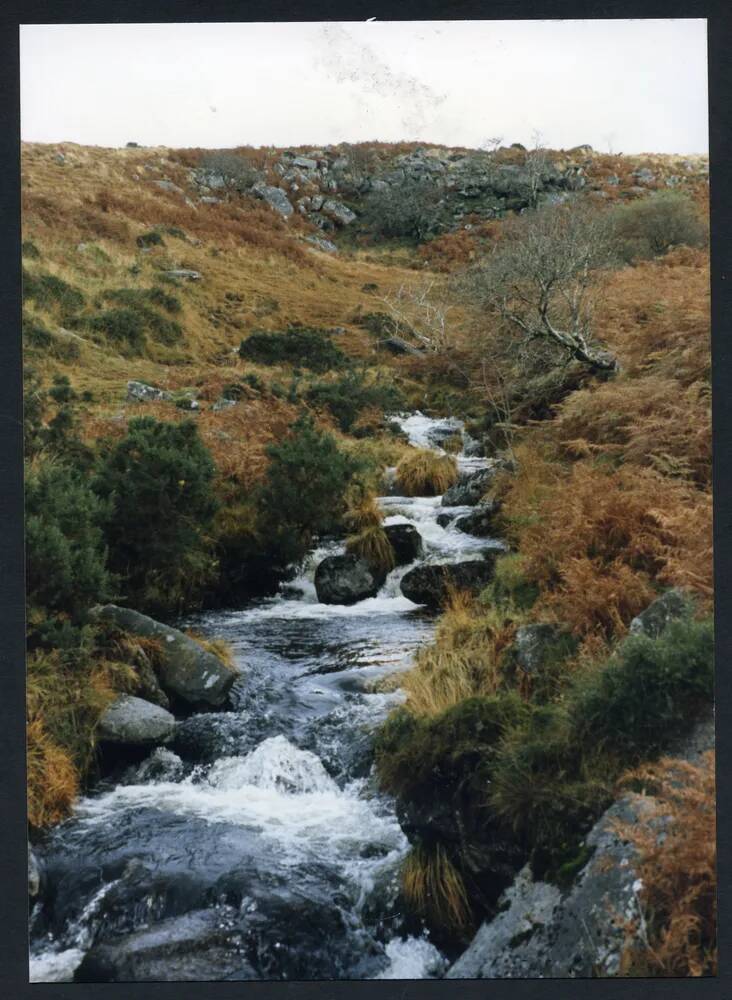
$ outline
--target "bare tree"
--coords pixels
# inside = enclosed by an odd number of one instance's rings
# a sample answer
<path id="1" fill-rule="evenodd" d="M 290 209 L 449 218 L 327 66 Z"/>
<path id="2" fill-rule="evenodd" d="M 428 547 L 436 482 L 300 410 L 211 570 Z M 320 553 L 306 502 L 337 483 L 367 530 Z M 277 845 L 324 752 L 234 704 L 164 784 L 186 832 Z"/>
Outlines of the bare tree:
<path id="1" fill-rule="evenodd" d="M 533 148 L 525 152 L 524 167 L 529 193 L 529 206 L 533 209 L 537 208 L 540 193 L 543 188 L 545 175 L 550 164 L 548 149 L 542 144 L 541 132 L 533 131 Z"/>
<path id="2" fill-rule="evenodd" d="M 417 286 L 401 285 L 395 294 L 382 297 L 382 301 L 393 321 L 397 335 L 405 334 L 415 340 L 423 348 L 434 353 L 447 353 L 452 345 L 451 331 L 448 317 L 452 307 L 437 292 L 434 281 L 429 281 Z"/>
<path id="3" fill-rule="evenodd" d="M 545 340 L 559 346 L 568 358 L 579 360 L 594 370 L 615 371 L 617 359 L 594 343 L 592 325 L 598 269 L 609 263 L 613 255 L 612 227 L 608 215 L 588 208 L 561 206 L 546 207 L 506 222 L 501 240 L 496 243 L 492 251 L 464 276 L 462 286 L 467 298 L 503 320 L 529 340 Z"/>

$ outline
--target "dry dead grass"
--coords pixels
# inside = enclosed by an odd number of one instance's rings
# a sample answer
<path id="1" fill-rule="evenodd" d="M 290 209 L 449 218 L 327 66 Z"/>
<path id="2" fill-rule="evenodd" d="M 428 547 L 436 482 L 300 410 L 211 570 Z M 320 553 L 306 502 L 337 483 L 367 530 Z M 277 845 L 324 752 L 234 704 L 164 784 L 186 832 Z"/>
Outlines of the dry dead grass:
<path id="1" fill-rule="evenodd" d="M 716 798 L 714 752 L 709 750 L 698 764 L 667 758 L 626 775 L 621 784 L 636 787 L 640 783 L 653 798 L 652 820 L 622 830 L 640 853 L 639 875 L 644 885 L 639 894 L 643 911 L 644 928 L 634 923 L 623 958 L 623 970 L 626 975 L 712 976 L 717 974 L 716 841 Z"/>
<path id="2" fill-rule="evenodd" d="M 458 480 L 458 470 L 456 460 L 450 455 L 442 455 L 429 449 L 416 449 L 405 455 L 396 468 L 396 487 L 406 496 L 437 496 L 443 493 Z"/>

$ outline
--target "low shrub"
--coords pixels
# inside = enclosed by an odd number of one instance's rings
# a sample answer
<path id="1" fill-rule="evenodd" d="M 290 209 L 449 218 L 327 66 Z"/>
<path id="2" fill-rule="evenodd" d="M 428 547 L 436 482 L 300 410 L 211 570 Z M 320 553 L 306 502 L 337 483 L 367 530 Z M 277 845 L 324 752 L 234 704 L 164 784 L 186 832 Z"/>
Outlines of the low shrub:
<path id="1" fill-rule="evenodd" d="M 121 344 L 134 354 L 141 354 L 145 348 L 147 335 L 164 345 L 172 345 L 179 342 L 183 334 L 182 327 L 175 321 L 161 315 L 144 304 L 145 297 L 149 301 L 158 300 L 162 303 L 168 300 L 178 302 L 173 296 L 168 296 L 161 290 L 150 290 L 150 294 L 141 297 L 137 295 L 136 290 L 121 289 L 116 292 L 108 293 L 106 297 L 126 304 L 90 317 L 86 321 L 87 326 L 95 332 L 104 335 L 116 344 Z M 156 291 L 160 291 L 159 295 L 152 295 Z"/>
<path id="2" fill-rule="evenodd" d="M 680 193 L 668 191 L 655 193 L 649 196 L 619 207 L 613 210 L 613 219 L 619 252 L 622 259 L 629 262 L 637 258 L 648 258 L 666 253 L 671 248 L 681 245 L 696 247 L 705 246 L 708 240 L 708 231 L 693 201 Z"/>
<path id="3" fill-rule="evenodd" d="M 182 307 L 178 297 L 157 286 L 145 289 L 125 288 L 108 290 L 102 293 L 102 299 L 133 308 L 145 307 L 149 305 L 154 305 L 163 308 L 169 312 L 176 313 L 180 312 Z"/>
<path id="4" fill-rule="evenodd" d="M 284 440 L 268 447 L 267 451 L 270 461 L 265 482 L 259 490 L 260 533 L 271 549 L 273 561 L 283 569 L 303 558 L 309 549 L 314 536 L 337 530 L 342 523 L 346 507 L 346 490 L 358 467 L 357 463 L 340 449 L 332 436 L 317 429 L 310 417 L 304 415 L 292 425 L 290 435 Z"/>
<path id="5" fill-rule="evenodd" d="M 456 483 L 458 478 L 458 469 L 456 460 L 451 455 L 442 455 L 429 449 L 417 449 L 405 456 L 396 468 L 396 486 L 406 496 L 435 496 L 443 494 L 448 488 Z"/>
<path id="6" fill-rule="evenodd" d="M 26 239 L 21 245 L 21 253 L 23 258 L 34 260 L 40 259 L 41 255 L 35 243 Z"/>
<path id="7" fill-rule="evenodd" d="M 64 362 L 70 362 L 79 358 L 80 354 L 79 344 L 71 338 L 61 336 L 48 330 L 43 324 L 35 320 L 24 318 L 22 324 L 22 332 L 24 349 L 51 357 Z"/>
<path id="8" fill-rule="evenodd" d="M 605 663 L 574 672 L 560 702 L 532 708 L 531 713 L 503 739 L 492 774 L 490 803 L 493 810 L 531 845 L 542 865 L 550 868 L 566 854 L 613 799 L 614 783 L 622 769 L 639 764 L 692 726 L 700 711 L 713 702 L 713 631 L 711 621 L 696 621 L 688 616 L 669 624 L 658 639 L 631 635 Z"/>
<path id="9" fill-rule="evenodd" d="M 196 425 L 190 419 L 175 423 L 160 422 L 151 416 L 130 420 L 126 436 L 102 453 L 93 485 L 96 493 L 108 503 L 108 514 L 105 520 L 105 535 L 109 548 L 109 565 L 120 577 L 126 598 L 140 607 L 170 612 L 196 603 L 215 571 L 210 540 L 208 535 L 217 506 L 213 485 L 215 467 L 210 453 L 199 437 Z"/>
<path id="10" fill-rule="evenodd" d="M 160 233 L 154 230 L 152 231 L 148 231 L 140 235 L 136 239 L 136 243 L 139 248 L 149 248 L 155 246 L 165 246 L 164 242 Z"/>
<path id="11" fill-rule="evenodd" d="M 77 313 L 83 306 L 85 301 L 82 292 L 54 274 L 32 274 L 23 268 L 23 299 L 32 301 L 40 308 L 51 310 L 57 306 L 64 316 Z"/>
<path id="12" fill-rule="evenodd" d="M 369 407 L 373 407 L 383 412 L 396 411 L 404 406 L 404 396 L 393 383 L 379 381 L 368 383 L 357 373 L 349 372 L 343 377 L 335 381 L 314 383 L 305 394 L 307 400 L 315 406 L 327 408 L 336 419 L 341 430 L 345 433 L 351 431 L 360 414 Z"/>
<path id="13" fill-rule="evenodd" d="M 114 584 L 106 565 L 106 552 L 102 526 L 108 514 L 108 506 L 93 493 L 79 471 L 57 461 L 46 461 L 26 469 L 25 492 L 26 569 L 26 591 L 29 604 L 52 613 L 64 612 L 76 620 L 82 618 L 91 605 L 110 596 Z"/>
<path id="14" fill-rule="evenodd" d="M 343 367 L 347 361 L 346 355 L 318 328 L 292 325 L 285 332 L 256 331 L 241 343 L 239 352 L 241 357 L 256 363 L 269 365 L 288 364 L 320 372 Z"/>

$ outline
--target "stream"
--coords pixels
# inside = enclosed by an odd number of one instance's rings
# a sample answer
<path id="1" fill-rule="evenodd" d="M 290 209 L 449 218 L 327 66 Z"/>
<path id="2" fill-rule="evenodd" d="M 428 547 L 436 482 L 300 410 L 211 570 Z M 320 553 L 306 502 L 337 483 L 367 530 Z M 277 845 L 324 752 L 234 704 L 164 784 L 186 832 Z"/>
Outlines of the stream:
<path id="1" fill-rule="evenodd" d="M 30 917 L 30 981 L 317 979 L 441 978 L 449 964 L 399 897 L 399 866 L 410 849 L 389 798 L 378 791 L 373 773 L 373 730 L 404 697 L 400 690 L 378 691 L 378 679 L 410 667 L 415 650 L 432 638 L 435 618 L 400 594 L 399 581 L 409 567 L 394 569 L 377 596 L 348 607 L 319 604 L 312 579 L 320 559 L 344 550 L 334 542 L 312 552 L 299 577 L 282 587 L 277 597 L 255 600 L 241 610 L 208 612 L 187 619 L 185 625 L 228 641 L 242 670 L 226 711 L 195 714 L 179 722 L 172 743 L 104 782 L 77 803 L 73 816 L 49 832 L 36 850 L 44 871 L 44 890 Z M 456 562 L 501 544 L 437 524 L 442 498 L 384 496 L 380 501 L 387 523 L 412 523 L 423 538 L 426 562 Z M 463 430 L 458 420 L 433 420 L 418 413 L 396 419 L 416 446 L 439 447 L 440 435 Z M 485 459 L 457 455 L 461 472 L 485 466 Z"/>

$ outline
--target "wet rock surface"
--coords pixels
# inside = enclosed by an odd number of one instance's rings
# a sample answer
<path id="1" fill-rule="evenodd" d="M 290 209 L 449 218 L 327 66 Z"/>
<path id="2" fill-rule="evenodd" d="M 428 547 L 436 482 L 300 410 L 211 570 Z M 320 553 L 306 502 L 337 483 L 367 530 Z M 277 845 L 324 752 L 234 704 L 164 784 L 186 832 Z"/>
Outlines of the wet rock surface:
<path id="1" fill-rule="evenodd" d="M 424 604 L 431 608 L 440 608 L 451 588 L 464 589 L 476 592 L 489 584 L 493 576 L 495 557 L 489 556 L 484 559 L 451 564 L 425 564 L 416 567 L 405 575 L 401 582 L 401 589 L 404 596 L 418 604 Z"/>
<path id="2" fill-rule="evenodd" d="M 318 598 L 322 603 L 350 605 L 369 597 L 375 596 L 385 579 L 385 573 L 379 573 L 364 560 L 352 554 L 346 554 L 328 557 L 317 567 L 314 582 Z"/>
<path id="3" fill-rule="evenodd" d="M 147 746 L 165 742 L 171 737 L 175 727 L 175 717 L 165 709 L 137 697 L 126 695 L 120 695 L 110 704 L 101 715 L 98 726 L 98 738 L 102 742 L 118 745 Z"/>

